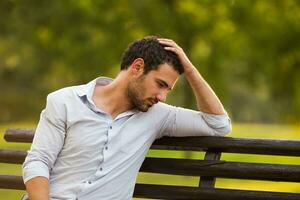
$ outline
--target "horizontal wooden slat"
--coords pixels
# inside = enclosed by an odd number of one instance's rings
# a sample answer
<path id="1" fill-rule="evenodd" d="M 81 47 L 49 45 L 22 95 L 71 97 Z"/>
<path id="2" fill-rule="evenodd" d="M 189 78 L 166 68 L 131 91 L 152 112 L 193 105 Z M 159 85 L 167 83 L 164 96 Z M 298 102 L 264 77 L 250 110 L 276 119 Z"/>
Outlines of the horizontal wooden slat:
<path id="1" fill-rule="evenodd" d="M 134 197 L 145 198 L 163 199 L 186 200 L 202 200 L 200 199 L 209 200 L 241 200 L 239 199 L 248 200 L 263 200 L 267 199 L 278 200 L 300 200 L 300 194 L 291 193 L 273 192 L 249 191 L 242 190 L 222 189 L 212 189 L 192 187 L 178 186 L 157 185 L 143 184 L 136 184 L 134 193 Z M 11 189 L 26 190 L 24 185 L 21 176 L 7 175 L 0 175 L 0 188 L 7 189 Z"/>
<path id="2" fill-rule="evenodd" d="M 28 129 L 20 128 L 16 129 L 10 128 L 11 129 L 7 129 L 4 135 L 4 139 L 8 142 L 17 142 L 30 143 L 32 142 L 35 131 L 35 129 Z"/>
<path id="3" fill-rule="evenodd" d="M 186 150 L 205 151 L 209 149 L 216 152 L 241 153 L 255 154 L 278 155 L 296 156 L 300 156 L 300 140 L 284 140 L 262 139 L 239 138 L 221 137 L 213 137 L 204 136 L 200 137 L 183 137 L 177 138 L 173 137 L 166 137 L 159 139 L 155 141 L 151 148 L 154 149 Z M 35 131 L 34 129 L 8 129 L 5 134 L 6 141 L 11 142 L 31 142 Z"/>
<path id="4" fill-rule="evenodd" d="M 140 170 L 140 171 L 145 172 L 161 173 L 178 175 L 201 176 L 208 176 L 228 178 L 242 179 L 265 180 L 281 181 L 294 182 L 300 182 L 300 165 L 289 165 L 271 164 L 249 163 L 232 162 L 220 161 L 198 160 L 177 159 L 163 158 L 146 158 Z"/>
<path id="5" fill-rule="evenodd" d="M 25 190 L 25 186 L 24 184 L 21 176 L 9 175 L 0 175 L 0 188 L 3 189 L 10 189 Z"/>
<path id="6" fill-rule="evenodd" d="M 0 149 L 0 163 L 6 163 L 21 164 L 23 163 L 27 154 L 27 152 L 23 150 L 18 150 L 4 149 Z"/>
<path id="7" fill-rule="evenodd" d="M 140 171 L 144 172 L 148 172 L 170 174 L 176 175 L 199 176 L 208 176 L 228 178 L 244 179 L 267 180 L 281 181 L 296 182 L 300 182 L 300 165 L 290 165 L 270 164 L 230 162 L 222 161 L 198 160 L 179 159 L 163 158 L 146 158 L 140 170 Z M 0 162 L 11 163 L 16 163 L 20 164 L 24 162 L 25 157 L 27 153 L 26 151 L 16 150 L 0 150 Z"/>
<path id="8" fill-rule="evenodd" d="M 242 200 L 300 200 L 300 194 L 284 193 L 280 192 L 273 192 L 251 191 L 242 190 L 222 189 L 212 189 L 192 187 L 176 186 L 156 185 L 140 184 L 136 184 L 134 193 L 134 197 L 143 198 L 163 199 L 182 200 Z"/>
<path id="9" fill-rule="evenodd" d="M 155 141 L 151 148 L 164 149 L 189 150 L 202 150 L 206 151 L 208 150 L 216 152 L 241 153 L 254 154 L 275 155 L 300 156 L 300 140 L 284 140 L 262 139 L 239 138 L 223 137 L 215 137 L 203 136 L 201 137 L 165 137 Z"/>

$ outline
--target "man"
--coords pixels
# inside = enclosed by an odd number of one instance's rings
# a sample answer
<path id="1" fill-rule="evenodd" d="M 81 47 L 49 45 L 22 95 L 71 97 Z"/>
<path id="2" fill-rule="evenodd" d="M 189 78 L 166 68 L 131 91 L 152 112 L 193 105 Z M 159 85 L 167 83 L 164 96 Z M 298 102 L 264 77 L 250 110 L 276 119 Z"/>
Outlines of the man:
<path id="1" fill-rule="evenodd" d="M 61 89 L 48 95 L 46 108 L 42 111 L 41 116 L 30 151 L 23 165 L 23 177 L 30 200 L 63 199 L 96 200 L 101 199 L 124 200 L 132 198 L 133 191 L 137 174 L 148 150 L 155 139 L 164 136 L 198 136 L 202 135 L 217 136 L 223 136 L 232 130 L 230 121 L 220 101 L 209 86 L 189 60 L 182 49 L 173 40 L 154 37 L 152 36 L 136 41 L 130 45 L 123 55 L 120 74 L 114 79 L 100 77 L 85 85 L 75 86 Z M 183 72 L 193 90 L 199 111 L 190 110 L 165 104 L 167 94 L 174 86 L 179 76 Z"/>

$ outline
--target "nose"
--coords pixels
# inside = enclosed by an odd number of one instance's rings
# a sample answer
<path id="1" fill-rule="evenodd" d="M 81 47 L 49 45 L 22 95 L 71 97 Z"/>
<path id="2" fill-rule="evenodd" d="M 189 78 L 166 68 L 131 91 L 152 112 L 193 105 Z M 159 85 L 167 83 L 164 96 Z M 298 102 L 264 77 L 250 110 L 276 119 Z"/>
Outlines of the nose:
<path id="1" fill-rule="evenodd" d="M 167 101 L 166 100 L 167 95 L 167 91 L 161 91 L 156 97 L 158 101 L 163 102 Z"/>

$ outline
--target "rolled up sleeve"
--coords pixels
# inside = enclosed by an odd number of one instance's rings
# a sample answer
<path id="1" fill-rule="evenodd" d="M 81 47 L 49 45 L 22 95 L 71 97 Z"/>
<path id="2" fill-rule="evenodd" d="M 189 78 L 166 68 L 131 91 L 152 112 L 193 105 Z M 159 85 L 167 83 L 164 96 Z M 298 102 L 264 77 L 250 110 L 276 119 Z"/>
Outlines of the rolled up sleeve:
<path id="1" fill-rule="evenodd" d="M 41 113 L 40 120 L 37 127 L 32 144 L 31 148 L 28 152 L 28 154 L 23 164 L 23 179 L 24 183 L 31 179 L 35 177 L 41 176 L 45 177 L 49 179 L 49 173 L 54 164 L 58 154 L 63 146 L 65 135 L 65 110 L 63 105 L 57 96 L 58 95 L 49 94 L 47 98 L 47 102 L 46 107 Z"/>
<path id="2" fill-rule="evenodd" d="M 164 111 L 169 113 L 165 119 L 163 135 L 174 137 L 197 136 L 224 136 L 230 132 L 232 128 L 231 127 L 231 121 L 227 113 L 220 115 L 211 114 L 205 113 L 198 111 L 177 107 L 167 105 L 167 110 Z"/>
<path id="3" fill-rule="evenodd" d="M 223 114 L 224 115 L 219 115 L 204 113 L 199 113 L 199 114 L 206 123 L 208 127 L 212 130 L 207 132 L 213 132 L 208 135 L 223 136 L 224 136 L 230 133 L 232 129 L 231 122 L 231 121 L 227 113 Z"/>

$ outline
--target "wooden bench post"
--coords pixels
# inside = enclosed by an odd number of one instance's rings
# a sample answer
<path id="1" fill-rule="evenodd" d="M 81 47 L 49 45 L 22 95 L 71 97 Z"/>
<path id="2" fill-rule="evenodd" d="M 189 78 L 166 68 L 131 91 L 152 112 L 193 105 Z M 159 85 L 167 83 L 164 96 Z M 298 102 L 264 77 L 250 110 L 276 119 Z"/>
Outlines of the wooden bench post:
<path id="1" fill-rule="evenodd" d="M 210 176 L 201 176 L 199 182 L 199 187 L 204 188 L 213 188 L 215 187 L 216 177 Z M 221 152 L 216 152 L 208 150 L 205 154 L 204 160 L 219 161 L 220 161 L 221 156 Z"/>

